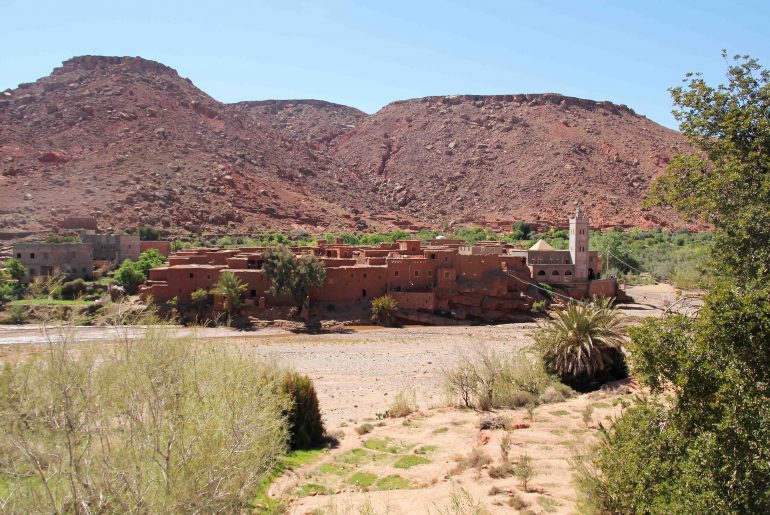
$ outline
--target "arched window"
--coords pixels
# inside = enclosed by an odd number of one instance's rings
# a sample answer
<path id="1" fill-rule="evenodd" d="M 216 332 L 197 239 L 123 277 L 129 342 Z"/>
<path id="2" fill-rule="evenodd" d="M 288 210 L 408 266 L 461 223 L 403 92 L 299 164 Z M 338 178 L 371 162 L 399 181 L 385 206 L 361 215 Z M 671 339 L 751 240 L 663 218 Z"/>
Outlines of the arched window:
<path id="1" fill-rule="evenodd" d="M 564 275 L 566 276 L 570 276 L 573 275 L 571 271 L 570 270 L 566 270 Z"/>
<path id="2" fill-rule="evenodd" d="M 553 276 L 557 276 L 560 275 L 558 271 L 559 270 L 554 270 L 551 275 Z"/>
<path id="3" fill-rule="evenodd" d="M 537 275 L 540 276 L 545 276 L 546 274 L 544 270 L 540 270 Z"/>

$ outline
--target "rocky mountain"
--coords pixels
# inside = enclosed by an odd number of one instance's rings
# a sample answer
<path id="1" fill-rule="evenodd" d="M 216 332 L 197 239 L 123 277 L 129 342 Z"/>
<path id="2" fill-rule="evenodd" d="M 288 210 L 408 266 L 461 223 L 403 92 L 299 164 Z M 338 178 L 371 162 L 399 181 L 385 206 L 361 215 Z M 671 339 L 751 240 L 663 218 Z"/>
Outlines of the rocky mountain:
<path id="1" fill-rule="evenodd" d="M 394 102 L 372 116 L 345 106 L 314 100 L 278 100 L 224 104 L 214 100 L 166 65 L 140 58 L 84 56 L 70 59 L 46 78 L 0 93 L 0 234 L 46 233 L 67 215 L 95 215 L 104 229 L 115 230 L 139 224 L 157 226 L 169 234 L 212 233 L 251 233 L 261 229 L 368 230 L 481 223 L 520 219 L 561 222 L 579 201 L 597 225 L 679 226 L 683 223 L 669 211 L 643 209 L 639 203 L 651 180 L 663 170 L 672 153 L 684 148 L 683 137 L 621 106 L 555 95 L 449 96 Z"/>

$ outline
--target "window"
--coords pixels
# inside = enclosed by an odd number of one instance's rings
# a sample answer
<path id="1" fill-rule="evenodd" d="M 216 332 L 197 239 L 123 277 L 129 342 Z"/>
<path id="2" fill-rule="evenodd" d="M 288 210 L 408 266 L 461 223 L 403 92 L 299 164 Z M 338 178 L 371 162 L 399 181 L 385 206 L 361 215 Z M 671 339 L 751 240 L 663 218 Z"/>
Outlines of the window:
<path id="1" fill-rule="evenodd" d="M 253 290 L 250 290 L 250 295 L 253 299 L 254 298 L 257 296 L 257 291 L 255 289 L 251 289 Z"/>
<path id="2" fill-rule="evenodd" d="M 367 274 L 365 272 L 363 275 L 363 278 L 367 278 Z"/>
<path id="3" fill-rule="evenodd" d="M 449 271 L 445 271 L 444 274 L 445 279 L 450 279 L 450 273 Z"/>
<path id="4" fill-rule="evenodd" d="M 399 272 L 400 271 L 396 270 L 394 272 L 394 277 L 398 277 L 399 276 Z"/>
<path id="5" fill-rule="evenodd" d="M 427 272 L 427 276 L 430 277 L 432 277 L 433 273 L 432 274 L 432 270 L 428 270 Z"/>
<path id="6" fill-rule="evenodd" d="M 540 270 L 537 275 L 540 276 L 545 276 L 546 274 L 544 270 Z"/>
<path id="7" fill-rule="evenodd" d="M 192 273 L 190 273 L 189 276 L 190 279 L 193 279 L 194 278 L 194 274 Z"/>
<path id="8" fill-rule="evenodd" d="M 21 259 L 22 256 L 21 253 L 17 253 L 17 259 Z"/>
<path id="9" fill-rule="evenodd" d="M 554 270 L 551 275 L 554 276 L 556 276 L 560 275 L 558 271 L 556 270 Z"/>
<path id="10" fill-rule="evenodd" d="M 430 255 L 429 253 L 429 259 L 436 259 L 436 255 L 435 253 L 431 253 Z"/>
<path id="11" fill-rule="evenodd" d="M 30 259 L 34 259 L 35 257 L 35 253 L 30 253 Z"/>
<path id="12" fill-rule="evenodd" d="M 362 289 L 362 297 L 367 297 L 367 291 L 366 289 Z"/>
<path id="13" fill-rule="evenodd" d="M 419 275 L 419 270 L 415 270 L 414 272 L 414 276 L 417 277 L 419 277 L 420 273 Z"/>

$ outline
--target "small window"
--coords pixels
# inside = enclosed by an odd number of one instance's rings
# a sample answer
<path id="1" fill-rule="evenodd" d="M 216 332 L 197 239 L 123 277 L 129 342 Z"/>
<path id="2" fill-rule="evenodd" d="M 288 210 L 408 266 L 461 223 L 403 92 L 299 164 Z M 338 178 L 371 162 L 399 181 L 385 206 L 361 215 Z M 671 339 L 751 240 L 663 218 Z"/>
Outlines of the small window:
<path id="1" fill-rule="evenodd" d="M 190 279 L 193 279 L 194 278 L 194 274 L 192 273 L 190 273 L 189 276 Z"/>
<path id="2" fill-rule="evenodd" d="M 444 275 L 445 279 L 450 279 L 450 272 L 446 271 L 445 273 L 444 271 Z"/>
<path id="3" fill-rule="evenodd" d="M 17 253 L 17 259 L 21 259 L 22 256 L 21 253 Z"/>
<path id="4" fill-rule="evenodd" d="M 556 276 L 560 275 L 558 271 L 556 270 L 554 270 L 551 275 L 554 276 Z"/>
<path id="5" fill-rule="evenodd" d="M 255 289 L 251 289 L 253 290 L 250 290 L 250 295 L 253 299 L 254 298 L 257 296 L 257 291 Z"/>
<path id="6" fill-rule="evenodd" d="M 432 270 L 428 270 L 427 272 L 427 276 L 430 277 L 432 277 L 433 273 Z"/>
<path id="7" fill-rule="evenodd" d="M 567 270 L 564 275 L 567 276 L 571 276 L 572 274 L 573 273 L 569 270 Z"/>
<path id="8" fill-rule="evenodd" d="M 35 257 L 35 253 L 30 253 L 30 259 L 34 259 Z"/>
<path id="9" fill-rule="evenodd" d="M 540 270 L 537 275 L 540 276 L 545 276 L 546 274 L 544 270 Z"/>
<path id="10" fill-rule="evenodd" d="M 365 272 L 363 275 L 363 278 L 367 278 L 367 274 Z"/>
<path id="11" fill-rule="evenodd" d="M 398 277 L 399 276 L 399 272 L 400 271 L 396 270 L 394 272 L 394 277 Z"/>
<path id="12" fill-rule="evenodd" d="M 415 270 L 414 272 L 414 276 L 417 277 L 419 277 L 420 273 L 419 275 L 419 270 Z"/>

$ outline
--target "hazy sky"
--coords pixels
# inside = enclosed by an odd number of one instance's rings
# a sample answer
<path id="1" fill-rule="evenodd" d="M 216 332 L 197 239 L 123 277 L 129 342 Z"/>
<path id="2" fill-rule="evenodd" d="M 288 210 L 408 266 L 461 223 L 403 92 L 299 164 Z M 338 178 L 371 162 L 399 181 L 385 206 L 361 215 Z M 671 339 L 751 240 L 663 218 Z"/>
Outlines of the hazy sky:
<path id="1" fill-rule="evenodd" d="M 0 0 L 0 90 L 38 79 L 71 56 L 89 54 L 141 56 L 168 64 L 216 99 L 226 102 L 279 98 L 317 98 L 354 106 L 371 113 L 396 99 L 460 93 L 487 94 L 549 92 L 626 104 L 656 121 L 675 128 L 667 88 L 679 84 L 686 71 L 702 71 L 709 81 L 722 81 L 725 67 L 719 52 L 750 53 L 770 68 L 770 0 L 744 1 L 548 1 L 342 1 L 163 1 Z"/>

